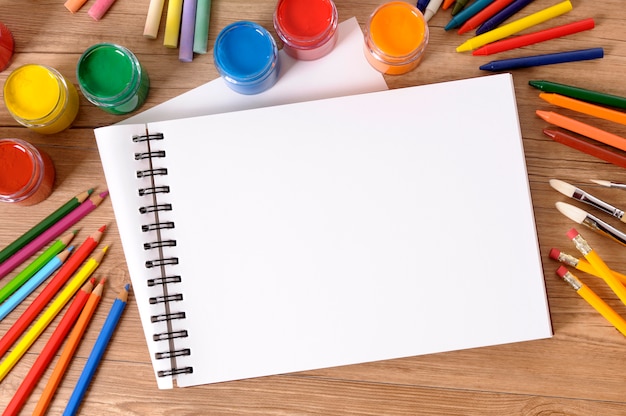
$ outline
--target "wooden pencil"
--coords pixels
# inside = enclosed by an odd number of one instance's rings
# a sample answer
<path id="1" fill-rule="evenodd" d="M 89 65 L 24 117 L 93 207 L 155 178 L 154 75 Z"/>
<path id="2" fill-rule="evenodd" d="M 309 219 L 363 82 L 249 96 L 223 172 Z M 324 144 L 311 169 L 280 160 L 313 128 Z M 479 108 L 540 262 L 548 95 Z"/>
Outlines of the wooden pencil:
<path id="1" fill-rule="evenodd" d="M 81 313 L 91 295 L 96 280 L 92 278 L 88 282 L 84 284 L 59 323 L 33 365 L 4 411 L 3 416 L 14 416 L 18 415 L 26 401 L 45 371 Z"/>
<path id="2" fill-rule="evenodd" d="M 103 278 L 92 292 L 69 336 L 58 361 L 57 362 L 50 377 L 47 382 L 32 415 L 44 415 L 58 387 L 90 321 L 101 299 L 106 278 Z"/>

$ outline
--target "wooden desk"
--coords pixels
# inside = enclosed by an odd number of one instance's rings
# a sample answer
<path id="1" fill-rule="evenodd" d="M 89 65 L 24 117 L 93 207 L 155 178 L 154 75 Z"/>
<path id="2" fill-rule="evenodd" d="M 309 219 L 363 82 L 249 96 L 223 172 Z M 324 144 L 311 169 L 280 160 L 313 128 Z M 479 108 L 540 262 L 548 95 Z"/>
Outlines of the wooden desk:
<path id="1" fill-rule="evenodd" d="M 441 11 L 430 21 L 430 41 L 424 61 L 416 70 L 406 75 L 385 77 L 391 89 L 484 75 L 477 66 L 492 59 L 604 46 L 606 56 L 601 60 L 515 70 L 514 79 L 547 288 L 555 334 L 552 339 L 409 358 L 168 391 L 157 390 L 133 296 L 81 409 L 84 415 L 258 415 L 520 415 L 557 414 L 610 416 L 626 414 L 626 362 L 622 355 L 626 350 L 626 340 L 554 273 L 559 265 L 547 256 L 552 246 L 577 255 L 565 233 L 575 225 L 612 268 L 626 272 L 625 249 L 564 218 L 553 206 L 556 201 L 567 200 L 548 185 L 549 178 L 558 178 L 588 189 L 619 206 L 626 207 L 626 192 L 603 188 L 589 182 L 592 178 L 626 182 L 623 170 L 553 142 L 541 132 L 548 125 L 535 115 L 535 109 L 554 109 L 538 98 L 538 91 L 527 85 L 529 79 L 546 79 L 626 95 L 624 76 L 626 69 L 626 10 L 620 0 L 574 1 L 574 10 L 533 30 L 591 17 L 597 21 L 595 30 L 490 57 L 456 53 L 454 48 L 472 35 L 443 31 L 451 10 Z M 142 35 L 148 0 L 118 0 L 101 22 L 92 21 L 86 14 L 93 0 L 73 16 L 63 6 L 63 0 L 49 2 L 28 0 L 2 3 L 0 18 L 13 32 L 17 50 L 10 67 L 0 74 L 2 85 L 10 71 L 25 63 L 42 63 L 58 69 L 76 85 L 75 68 L 78 57 L 89 45 L 103 41 L 117 42 L 135 51 L 150 75 L 152 86 L 144 110 L 218 77 L 211 55 L 197 56 L 191 64 L 178 62 L 178 51 L 162 47 L 163 28 L 157 41 L 145 39 Z M 31 141 L 50 154 L 58 171 L 54 192 L 46 201 L 31 207 L 0 205 L 0 246 L 6 245 L 72 196 L 88 187 L 106 188 L 92 129 L 121 120 L 96 108 L 81 96 L 80 112 L 72 129 L 52 136 L 39 135 L 19 126 L 0 103 L 0 137 L 17 137 Z M 104 299 L 51 406 L 51 414 L 61 414 L 112 301 L 128 276 L 110 201 L 106 201 L 80 223 L 79 242 L 104 223 L 110 225 L 103 242 L 111 247 L 96 275 L 109 278 Z M 213 0 L 209 44 L 213 43 L 220 29 L 234 20 L 254 20 L 272 31 L 272 17 L 275 1 Z M 0 385 L 0 407 L 5 407 L 52 332 L 50 327 Z M 336 1 L 341 21 L 355 15 L 362 26 L 379 1 Z M 621 314 L 626 317 L 626 307 L 597 279 L 576 271 L 579 276 Z M 626 127 L 575 115 L 625 137 Z M 519 17 L 552 5 L 558 1 L 539 0 L 524 8 Z M 22 413 L 32 411 L 45 384 L 40 382 Z M 2 335 L 26 306 L 22 305 L 0 324 Z M 516 253 L 511 253 L 511 268 L 516 266 Z"/>

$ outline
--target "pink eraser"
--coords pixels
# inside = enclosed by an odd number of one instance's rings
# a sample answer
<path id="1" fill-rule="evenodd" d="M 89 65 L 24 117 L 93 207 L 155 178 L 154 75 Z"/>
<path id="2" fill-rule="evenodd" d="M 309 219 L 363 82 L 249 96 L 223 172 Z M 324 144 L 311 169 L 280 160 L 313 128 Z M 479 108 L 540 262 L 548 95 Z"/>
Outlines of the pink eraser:
<path id="1" fill-rule="evenodd" d="M 106 13 L 113 4 L 115 0 L 97 0 L 89 10 L 87 14 L 95 20 L 97 21 L 101 19 Z"/>
<path id="2" fill-rule="evenodd" d="M 557 275 L 562 278 L 564 277 L 567 272 L 568 274 L 568 270 L 565 266 L 561 265 L 556 271 Z"/>
<path id="3" fill-rule="evenodd" d="M 559 260 L 557 259 L 559 258 L 561 251 L 555 248 L 553 248 L 550 250 L 549 257 L 555 260 Z"/>
<path id="4" fill-rule="evenodd" d="M 570 229 L 566 234 L 568 238 L 572 239 L 579 235 L 578 231 L 574 228 Z"/>

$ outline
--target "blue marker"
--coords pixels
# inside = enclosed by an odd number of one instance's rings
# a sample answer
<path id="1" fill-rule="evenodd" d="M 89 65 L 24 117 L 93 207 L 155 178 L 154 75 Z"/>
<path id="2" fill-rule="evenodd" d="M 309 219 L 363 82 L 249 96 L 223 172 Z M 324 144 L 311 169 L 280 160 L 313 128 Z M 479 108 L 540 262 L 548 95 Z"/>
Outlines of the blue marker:
<path id="1" fill-rule="evenodd" d="M 501 71 L 513 69 L 554 64 L 577 61 L 597 59 L 604 56 L 603 48 L 591 48 L 587 49 L 563 52 L 532 56 L 492 61 L 479 67 L 480 70 L 493 71 Z"/>

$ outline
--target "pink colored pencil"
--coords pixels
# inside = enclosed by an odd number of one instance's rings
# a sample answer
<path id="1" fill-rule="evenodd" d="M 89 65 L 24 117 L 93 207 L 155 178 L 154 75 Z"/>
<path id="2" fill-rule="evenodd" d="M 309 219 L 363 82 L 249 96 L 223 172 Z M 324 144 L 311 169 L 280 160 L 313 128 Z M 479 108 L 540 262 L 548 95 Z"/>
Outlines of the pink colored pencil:
<path id="1" fill-rule="evenodd" d="M 525 46 L 576 33 L 594 28 L 595 24 L 593 18 L 588 18 L 576 22 L 526 34 L 497 41 L 483 46 L 473 51 L 471 55 L 489 55 Z"/>
<path id="2" fill-rule="evenodd" d="M 0 265 L 0 279 L 4 277 L 51 241 L 60 235 L 96 208 L 108 194 L 108 190 L 97 195 L 93 195 L 79 206 L 29 243 L 10 257 Z"/>

